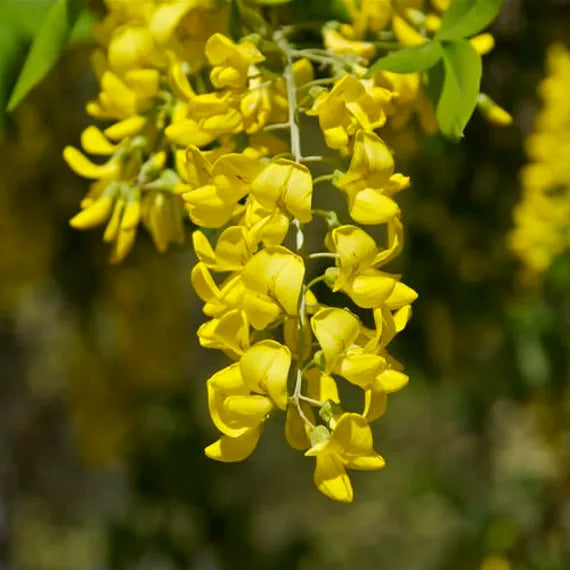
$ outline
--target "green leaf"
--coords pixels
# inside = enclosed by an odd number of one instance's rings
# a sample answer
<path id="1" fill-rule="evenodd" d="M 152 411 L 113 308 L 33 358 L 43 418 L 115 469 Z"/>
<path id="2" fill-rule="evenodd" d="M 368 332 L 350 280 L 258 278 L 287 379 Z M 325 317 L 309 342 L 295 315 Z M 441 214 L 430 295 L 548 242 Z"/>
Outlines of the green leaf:
<path id="1" fill-rule="evenodd" d="M 463 131 L 475 108 L 479 91 L 482 72 L 482 60 L 468 40 L 457 40 L 443 44 L 443 64 L 445 73 L 441 90 L 436 109 L 436 114 L 442 133 L 456 140 L 460 139 L 463 135 Z"/>
<path id="2" fill-rule="evenodd" d="M 256 3 L 262 5 L 276 5 L 283 4 L 293 1 L 291 0 L 256 0 Z"/>
<path id="3" fill-rule="evenodd" d="M 7 110 L 12 111 L 25 96 L 49 71 L 57 61 L 62 50 L 69 38 L 70 33 L 82 9 L 84 0 L 57 0 L 50 9 L 39 31 L 36 36 L 10 98 Z"/>
<path id="4" fill-rule="evenodd" d="M 0 0 L 0 22 L 5 26 L 16 32 L 24 39 L 28 40 L 34 37 L 40 27 L 54 0 Z"/>
<path id="5" fill-rule="evenodd" d="M 238 41 L 241 36 L 241 18 L 239 5 L 237 0 L 231 0 L 230 13 L 229 28 L 231 37 L 233 41 Z"/>
<path id="6" fill-rule="evenodd" d="M 14 81 L 17 73 L 16 69 L 17 63 L 24 50 L 19 34 L 6 24 L 0 27 L 0 130 L 4 127 L 5 119 L 6 118 L 4 110 Z"/>
<path id="7" fill-rule="evenodd" d="M 441 26 L 436 35 L 436 37 L 442 40 L 460 39 L 474 35 L 486 28 L 497 16 L 501 7 L 501 0 L 453 0 L 443 17 Z"/>
<path id="8" fill-rule="evenodd" d="M 410 73 L 426 71 L 435 65 L 443 56 L 442 45 L 437 41 L 429 41 L 424 43 L 404 48 L 380 58 L 373 63 L 369 70 L 369 74 L 379 70 L 385 70 L 398 73 Z"/>

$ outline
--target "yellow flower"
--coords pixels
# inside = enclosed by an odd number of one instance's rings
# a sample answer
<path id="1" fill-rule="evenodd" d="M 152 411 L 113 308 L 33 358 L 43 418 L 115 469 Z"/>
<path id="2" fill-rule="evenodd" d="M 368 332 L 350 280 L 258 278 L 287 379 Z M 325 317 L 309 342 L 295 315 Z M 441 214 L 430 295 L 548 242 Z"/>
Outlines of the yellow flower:
<path id="1" fill-rule="evenodd" d="M 220 316 L 216 317 L 200 326 L 197 333 L 201 345 L 207 348 L 222 350 L 231 358 L 236 358 L 243 354 L 249 347 L 250 340 L 248 320 L 244 312 L 238 309 L 234 309 L 224 313 Z"/>
<path id="2" fill-rule="evenodd" d="M 346 309 L 326 308 L 318 311 L 311 319 L 311 327 L 324 353 L 324 372 L 340 375 L 350 382 L 364 389 L 372 389 L 378 382 L 378 376 L 386 369 L 386 359 L 357 345 L 356 341 L 360 333 L 361 325 L 358 319 Z"/>
<path id="3" fill-rule="evenodd" d="M 204 233 L 198 230 L 194 232 L 192 236 L 194 248 L 197 258 L 209 268 L 218 271 L 236 271 L 241 270 L 257 249 L 257 244 L 252 238 L 249 232 L 242 226 L 232 226 L 225 229 L 217 240 L 215 249 L 212 248 Z"/>
<path id="4" fill-rule="evenodd" d="M 240 359 L 240 369 L 245 383 L 252 392 L 264 394 L 268 394 L 278 408 L 285 410 L 287 406 L 287 379 L 291 362 L 291 354 L 288 348 L 273 340 L 263 340 L 252 346 Z"/>
<path id="5" fill-rule="evenodd" d="M 110 67 L 116 71 L 120 71 L 135 68 L 140 68 L 152 65 L 154 45 L 154 39 L 150 30 L 145 26 L 126 26 L 117 29 L 113 35 L 108 47 L 108 58 Z"/>
<path id="6" fill-rule="evenodd" d="M 242 89 L 246 86 L 248 70 L 250 66 L 264 61 L 264 57 L 254 44 L 248 41 L 242 41 L 237 45 L 229 38 L 220 33 L 216 33 L 209 38 L 205 46 L 205 53 L 209 63 L 213 67 L 210 74 L 210 78 L 214 86 L 218 88 L 230 87 L 236 89 Z"/>
<path id="7" fill-rule="evenodd" d="M 188 161 L 186 167 L 186 183 L 178 187 L 177 191 L 183 193 L 184 202 L 190 217 L 194 223 L 202 227 L 215 228 L 220 227 L 228 221 L 236 210 L 239 201 L 249 193 L 252 181 L 259 171 L 260 166 L 257 161 L 241 154 L 228 154 L 220 156 L 212 166 L 197 147 L 189 147 L 188 152 Z"/>
<path id="8" fill-rule="evenodd" d="M 304 455 L 316 457 L 316 466 L 314 474 L 314 483 L 323 494 L 332 499 L 341 502 L 350 503 L 353 499 L 353 488 L 345 469 L 364 470 L 377 470 L 385 466 L 385 461 L 379 454 L 374 451 L 372 434 L 367 421 L 363 416 L 353 413 L 346 413 L 340 417 L 330 434 L 323 425 L 318 427 L 312 434 L 313 445 Z"/>
<path id="9" fill-rule="evenodd" d="M 311 109 L 307 111 L 308 115 L 318 116 L 320 126 L 328 146 L 335 149 L 343 149 L 347 147 L 351 138 L 358 129 L 373 130 L 384 125 L 386 121 L 386 115 L 384 109 L 391 99 L 391 95 L 389 91 L 377 88 L 369 92 L 362 81 L 351 75 L 346 75 L 337 81 L 331 91 L 323 91 L 316 98 Z"/>
<path id="10" fill-rule="evenodd" d="M 333 281 L 333 291 L 343 290 L 358 306 L 365 308 L 378 308 L 384 304 L 391 309 L 395 309 L 413 302 L 417 296 L 413 290 L 397 280 L 394 276 L 379 270 L 375 267 L 388 261 L 384 251 L 379 251 L 374 241 L 368 234 L 358 227 L 349 225 L 336 227 L 327 237 L 326 243 L 330 250 L 338 254 L 336 262 L 337 268 L 328 268 L 327 273 Z"/>
<path id="11" fill-rule="evenodd" d="M 101 78 L 101 91 L 97 100 L 87 104 L 87 112 L 96 118 L 105 119 L 115 119 L 124 120 L 147 109 L 152 102 L 159 89 L 159 72 L 154 69 L 134 69 L 126 72 L 122 79 L 110 71 L 106 71 Z"/>
<path id="12" fill-rule="evenodd" d="M 252 395 L 244 380 L 241 371 L 240 363 L 236 362 L 211 376 L 207 382 L 209 411 L 215 426 L 224 434 L 230 437 L 235 438 L 258 426 L 273 408 L 273 402 L 265 396 L 259 395 Z"/>
<path id="13" fill-rule="evenodd" d="M 256 200 L 251 195 L 246 205 L 243 216 L 239 223 L 244 225 L 255 235 L 257 240 L 262 241 L 265 247 L 280 245 L 284 240 L 289 228 L 290 222 L 289 216 L 280 210 L 270 209 L 265 208 Z"/>
<path id="14" fill-rule="evenodd" d="M 297 308 L 304 278 L 305 270 L 302 258 L 281 246 L 277 246 L 263 249 L 252 257 L 245 266 L 241 275 L 245 289 L 243 301 L 245 311 L 253 327 L 261 331 L 283 314 L 293 316 L 297 315 Z"/>
<path id="15" fill-rule="evenodd" d="M 159 252 L 165 252 L 168 247 L 171 243 L 181 244 L 184 240 L 184 231 L 182 215 L 184 211 L 178 202 L 179 198 L 170 193 L 158 191 L 150 191 L 144 194 L 141 203 L 141 214 L 143 223 L 151 235 L 154 243 Z"/>
<path id="16" fill-rule="evenodd" d="M 358 56 L 368 61 L 375 57 L 376 53 L 376 48 L 374 44 L 370 42 L 354 40 L 347 38 L 341 34 L 338 30 L 331 26 L 325 26 L 323 34 L 323 39 L 325 47 L 333 53 L 342 54 L 350 54 Z"/>
<path id="17" fill-rule="evenodd" d="M 312 180 L 310 172 L 305 166 L 287 159 L 278 159 L 265 167 L 252 182 L 251 193 L 263 207 L 273 210 L 279 207 L 287 211 L 304 223 L 310 222 L 312 218 L 311 209 L 312 189 Z"/>
<path id="18" fill-rule="evenodd" d="M 398 206 L 392 199 L 393 194 L 410 185 L 408 178 L 400 174 L 394 174 L 394 161 L 391 153 L 383 141 L 374 133 L 361 130 L 356 134 L 354 150 L 349 170 L 335 183 L 346 192 L 348 198 L 350 215 L 356 221 L 363 224 L 378 224 L 383 223 L 398 215 L 400 211 Z"/>
<path id="19" fill-rule="evenodd" d="M 245 289 L 239 273 L 231 275 L 218 286 L 212 277 L 207 267 L 204 263 L 198 263 L 193 268 L 191 274 L 191 283 L 196 293 L 205 303 L 203 310 L 204 314 L 213 317 L 219 317 L 231 310 L 242 307 L 242 301 Z"/>
<path id="20" fill-rule="evenodd" d="M 242 355 L 239 361 L 214 374 L 207 382 L 210 414 L 215 425 L 224 434 L 222 438 L 207 448 L 206 453 L 209 457 L 222 461 L 240 461 L 250 455 L 257 443 L 263 422 L 275 406 L 285 411 L 287 404 L 287 379 L 291 362 L 291 356 L 288 348 L 270 339 L 255 344 Z"/>

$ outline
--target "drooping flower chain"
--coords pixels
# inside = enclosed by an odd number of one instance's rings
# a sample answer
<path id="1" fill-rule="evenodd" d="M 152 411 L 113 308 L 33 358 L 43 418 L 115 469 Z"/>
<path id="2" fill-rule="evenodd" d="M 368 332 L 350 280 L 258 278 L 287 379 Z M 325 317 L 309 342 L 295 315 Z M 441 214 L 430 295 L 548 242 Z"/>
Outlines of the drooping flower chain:
<path id="1" fill-rule="evenodd" d="M 369 423 L 383 415 L 388 394 L 401 389 L 408 381 L 401 365 L 387 351 L 388 343 L 407 325 L 416 293 L 383 267 L 401 253 L 404 232 L 394 195 L 409 184 L 408 178 L 396 172 L 392 153 L 376 132 L 388 122 L 400 129 L 416 113 L 425 129 L 433 130 L 435 122 L 418 74 L 400 75 L 382 71 L 364 78 L 377 47 L 363 40 L 365 30 L 391 27 L 402 42 L 412 43 L 409 26 L 383 2 L 363 2 L 360 10 L 353 9 L 353 26 L 330 24 L 323 28 L 323 49 L 296 49 L 283 29 L 234 41 L 226 35 L 227 6 L 213 1 L 133 3 L 129 0 L 108 0 L 109 12 L 98 33 L 102 48 L 93 55 L 101 87 L 98 99 L 87 106 L 91 116 L 116 121 L 103 131 L 89 126 L 81 136 L 84 151 L 111 158 L 99 166 L 72 147 L 65 148 L 64 157 L 76 172 L 95 181 L 71 225 L 82 229 L 106 223 L 104 240 L 112 244 L 111 261 L 120 262 L 132 248 L 140 221 L 148 228 L 159 251 L 184 240 L 184 211 L 197 228 L 191 236 L 198 260 L 190 278 L 209 318 L 197 331 L 201 345 L 223 351 L 232 362 L 207 380 L 208 406 L 221 437 L 206 449 L 207 456 L 222 461 L 239 461 L 249 456 L 256 446 L 265 422 L 276 412 L 286 413 L 286 438 L 291 446 L 316 459 L 315 482 L 320 491 L 332 499 L 348 502 L 354 497 L 347 469 L 374 470 L 384 466 L 384 460 L 373 448 Z M 314 179 L 307 165 L 325 157 L 303 157 L 299 114 L 317 118 L 325 143 L 343 167 Z M 340 224 L 337 213 L 313 209 L 313 192 L 331 192 L 329 181 L 346 197 L 351 222 Z M 304 232 L 316 216 L 324 218 L 328 229 L 320 251 L 308 252 Z M 339 306 L 325 306 L 315 295 L 314 286 L 321 281 L 331 288 Z M 343 393 L 349 384 L 361 391 L 361 405 L 355 410 L 344 409 Z M 385 226 L 386 241 L 380 247 L 361 225 Z M 372 328 L 346 307 L 349 298 L 361 314 L 370 311 Z M 312 275 L 323 259 L 331 262 L 322 275 Z"/>

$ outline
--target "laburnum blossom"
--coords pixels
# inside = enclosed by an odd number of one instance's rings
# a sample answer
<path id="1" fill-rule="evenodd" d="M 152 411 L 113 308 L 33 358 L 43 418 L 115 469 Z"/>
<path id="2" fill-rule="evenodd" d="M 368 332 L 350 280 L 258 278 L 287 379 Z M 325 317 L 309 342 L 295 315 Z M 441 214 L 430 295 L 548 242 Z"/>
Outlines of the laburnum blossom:
<path id="1" fill-rule="evenodd" d="M 513 214 L 514 227 L 507 238 L 511 249 L 524 263 L 527 270 L 527 276 L 534 279 L 548 268 L 557 256 L 570 249 L 570 172 L 567 166 L 570 153 L 567 134 L 570 126 L 570 107 L 566 95 L 570 82 L 567 77 L 570 70 L 570 52 L 560 44 L 555 44 L 549 48 L 547 59 L 548 75 L 540 84 L 539 91 L 543 101 L 543 106 L 536 119 L 534 131 L 527 137 L 525 144 L 529 161 L 521 171 L 522 194 L 520 202 L 515 206 Z"/>
<path id="2" fill-rule="evenodd" d="M 325 496 L 344 503 L 354 500 L 348 470 L 375 470 L 384 467 L 384 460 L 374 449 L 370 424 L 383 416 L 390 397 L 409 382 L 403 366 L 388 352 L 391 341 L 406 328 L 417 293 L 387 266 L 403 251 L 405 213 L 397 201 L 397 193 L 409 187 L 410 179 L 396 170 L 396 160 L 382 129 L 403 130 L 417 114 L 424 131 L 437 132 L 438 124 L 420 72 L 403 74 L 380 70 L 372 63 L 387 52 L 428 41 L 441 24 L 447 0 L 433 0 L 424 14 L 414 0 L 343 0 L 346 22 L 318 22 L 320 34 L 291 17 L 282 22 L 282 13 L 254 3 L 223 0 L 105 0 L 106 13 L 94 32 L 99 45 L 91 57 L 100 92 L 87 105 L 87 112 L 104 125 L 87 127 L 81 135 L 81 150 L 69 145 L 63 155 L 70 167 L 92 184 L 70 224 L 80 230 L 104 225 L 103 240 L 111 245 L 111 262 L 121 262 L 132 249 L 140 226 L 146 227 L 160 253 L 173 244 L 192 244 L 196 261 L 190 272 L 190 283 L 202 304 L 203 320 L 195 329 L 199 344 L 227 359 L 205 383 L 209 413 L 219 436 L 204 452 L 214 460 L 229 462 L 246 460 L 256 448 L 266 422 L 279 413 L 285 415 L 284 437 L 291 447 L 315 458 L 314 483 Z M 563 164 L 557 138 L 550 131 L 528 142 L 540 163 Z M 523 174 L 530 188 L 555 180 L 554 174 L 535 164 Z M 502 116 L 490 99 L 480 96 L 478 107 L 498 121 Z M 492 36 L 481 35 L 470 40 L 481 54 L 492 47 Z M 346 208 L 329 209 L 333 192 L 346 201 Z M 528 203 L 543 205 L 544 196 L 534 192 Z M 345 388 L 360 395 L 354 410 Z M 319 299 L 317 284 L 323 282 L 331 289 Z M 528 218 L 527 209 L 520 208 L 516 218 Z M 559 96 L 558 82 L 547 89 Z M 345 307 L 351 301 L 359 315 Z M 381 228 L 369 233 L 360 226 Z M 543 119 L 553 128 L 551 115 Z"/>
<path id="3" fill-rule="evenodd" d="M 394 160 L 386 144 L 374 133 L 361 130 L 356 133 L 354 148 L 349 170 L 336 181 L 336 185 L 346 192 L 347 196 L 350 216 L 357 222 L 363 224 L 383 224 L 401 213 L 392 196 L 409 185 L 409 178 L 398 173 L 394 174 Z"/>
<path id="4" fill-rule="evenodd" d="M 379 87 L 366 87 L 362 80 L 347 74 L 335 83 L 330 91 L 324 90 L 317 96 L 311 108 L 306 114 L 317 116 L 327 145 L 334 149 L 346 149 L 357 131 L 361 129 L 371 131 L 384 125 L 386 121 L 385 107 L 389 103 L 392 96 L 390 91 Z"/>
<path id="5" fill-rule="evenodd" d="M 378 248 L 373 238 L 363 230 L 356 226 L 346 225 L 334 229 L 327 237 L 327 247 L 337 255 L 335 268 L 330 268 L 327 272 L 331 282 L 333 291 L 343 291 L 359 306 L 365 308 L 375 308 L 384 305 L 391 309 L 397 309 L 416 300 L 417 295 L 413 290 L 401 282 L 398 277 L 378 269 L 390 259 L 385 256 L 385 251 Z"/>
<path id="6" fill-rule="evenodd" d="M 355 413 L 345 413 L 335 422 L 331 434 L 325 429 L 314 429 L 312 440 L 312 447 L 304 454 L 316 458 L 316 465 L 314 473 L 315 484 L 321 492 L 332 499 L 342 502 L 348 503 L 353 501 L 353 490 L 351 482 L 347 473 L 347 469 L 368 471 L 382 469 L 385 465 L 385 460 L 373 448 L 373 439 L 371 430 L 365 418 Z"/>

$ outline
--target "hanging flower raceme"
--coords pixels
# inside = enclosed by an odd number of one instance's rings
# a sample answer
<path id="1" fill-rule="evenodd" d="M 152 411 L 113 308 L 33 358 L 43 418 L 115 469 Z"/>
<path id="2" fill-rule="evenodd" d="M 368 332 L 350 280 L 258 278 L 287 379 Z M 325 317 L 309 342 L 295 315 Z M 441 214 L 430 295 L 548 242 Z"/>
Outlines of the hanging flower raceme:
<path id="1" fill-rule="evenodd" d="M 111 123 L 102 129 L 87 127 L 80 140 L 87 154 L 105 157 L 99 165 L 71 146 L 63 154 L 72 169 L 93 183 L 71 225 L 81 230 L 105 224 L 104 240 L 112 244 L 112 262 L 121 261 L 133 246 L 140 223 L 148 229 L 159 252 L 185 239 L 185 225 L 193 225 L 191 240 L 197 259 L 189 277 L 208 319 L 196 329 L 201 346 L 224 353 L 229 362 L 206 381 L 209 412 L 220 437 L 205 450 L 209 458 L 227 462 L 244 460 L 254 451 L 267 420 L 284 412 L 286 442 L 315 460 L 314 483 L 325 496 L 346 503 L 354 498 L 348 470 L 375 470 L 384 467 L 384 460 L 374 449 L 370 423 L 383 416 L 389 396 L 409 382 L 401 364 L 388 351 L 389 342 L 406 327 L 417 293 L 385 267 L 402 252 L 404 231 L 398 193 L 409 186 L 409 178 L 396 171 L 394 156 L 379 129 L 401 129 L 417 114 L 424 128 L 433 133 L 438 126 L 433 107 L 424 92 L 422 70 L 405 74 L 370 68 L 383 51 L 429 42 L 442 24 L 441 15 L 448 3 L 435 0 L 428 13 L 420 12 L 414 3 L 380 0 L 344 1 L 351 21 L 325 23 L 320 39 L 305 35 L 305 28 L 277 20 L 267 24 L 263 8 L 220 0 L 106 0 L 108 14 L 96 30 L 100 46 L 92 57 L 101 92 L 86 108 L 93 117 Z M 348 218 L 340 221 L 338 211 L 315 208 L 315 201 L 329 205 L 332 192 L 346 201 Z M 323 140 L 312 147 L 327 148 L 328 156 L 304 156 L 302 147 L 320 131 Z M 349 385 L 363 394 L 357 410 L 345 409 L 344 388 Z M 333 292 L 329 307 L 314 292 L 321 281 Z M 316 178 L 309 167 L 313 162 L 336 167 Z M 380 244 L 362 227 L 383 227 L 385 238 Z M 481 52 L 489 47 L 489 37 L 471 39 Z M 317 237 L 322 246 L 309 251 L 314 232 L 322 231 L 324 221 L 327 229 Z M 348 300 L 358 307 L 358 315 L 345 307 Z"/>
<path id="2" fill-rule="evenodd" d="M 523 261 L 530 273 L 535 276 L 546 270 L 557 256 L 570 249 L 570 171 L 568 164 L 570 153 L 568 134 L 570 127 L 570 107 L 566 95 L 570 82 L 570 51 L 557 44 L 550 47 L 547 60 L 549 74 L 540 87 L 540 93 L 543 99 L 543 107 L 537 117 L 534 131 L 526 140 L 527 153 L 531 161 L 521 171 L 522 196 L 514 211 L 515 227 L 509 235 L 509 244 L 514 253 Z"/>

